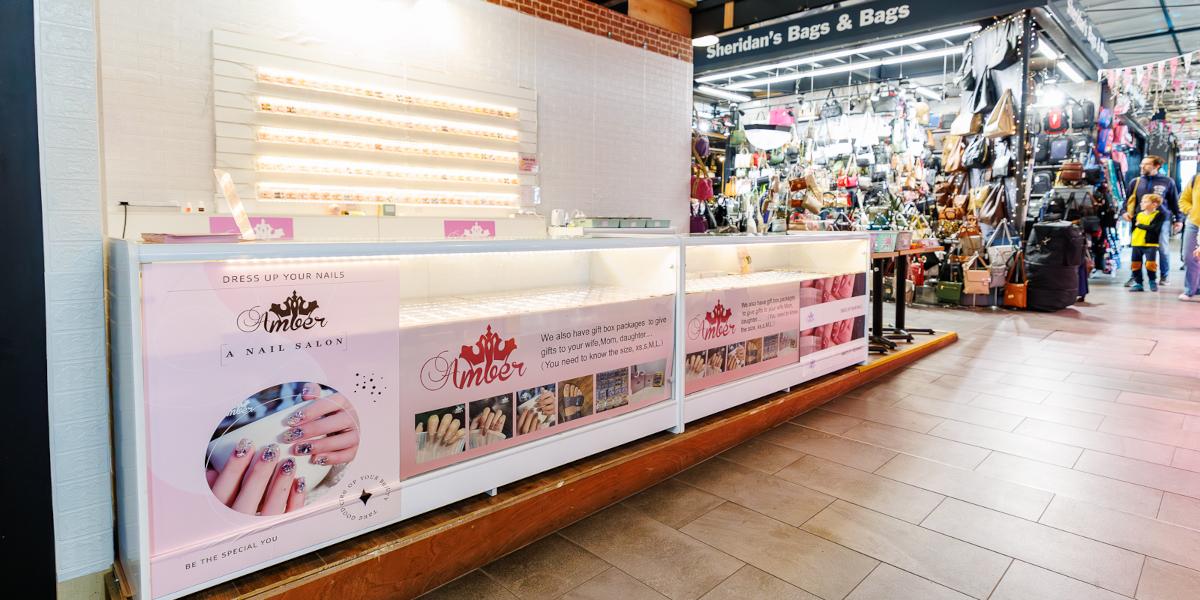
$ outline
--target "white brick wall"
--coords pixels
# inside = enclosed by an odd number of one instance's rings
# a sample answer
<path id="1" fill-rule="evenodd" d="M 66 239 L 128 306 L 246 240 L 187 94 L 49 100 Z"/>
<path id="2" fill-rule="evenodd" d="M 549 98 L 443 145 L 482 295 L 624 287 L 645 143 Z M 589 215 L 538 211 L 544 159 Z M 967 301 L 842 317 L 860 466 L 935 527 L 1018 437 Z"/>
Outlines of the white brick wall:
<path id="1" fill-rule="evenodd" d="M 553 208 L 579 209 L 591 215 L 644 215 L 686 223 L 691 65 L 477 0 L 457 0 L 414 7 L 412 0 L 255 0 L 103 0 L 38 0 L 38 81 L 45 232 L 50 402 L 58 576 L 64 580 L 106 569 L 112 563 L 112 512 L 102 270 L 103 213 L 117 203 L 203 202 L 212 199 L 214 153 L 211 90 L 211 30 L 222 29 L 315 44 L 482 80 L 534 88 L 538 92 L 542 198 L 546 214 Z M 103 124 L 103 164 L 98 132 Z"/>
<path id="2" fill-rule="evenodd" d="M 58 577 L 60 581 L 105 570 L 111 565 L 113 553 L 113 516 L 103 286 L 103 233 L 98 125 L 95 16 L 92 0 L 38 0 L 36 50 L 47 304 L 47 338 L 54 516 Z"/>

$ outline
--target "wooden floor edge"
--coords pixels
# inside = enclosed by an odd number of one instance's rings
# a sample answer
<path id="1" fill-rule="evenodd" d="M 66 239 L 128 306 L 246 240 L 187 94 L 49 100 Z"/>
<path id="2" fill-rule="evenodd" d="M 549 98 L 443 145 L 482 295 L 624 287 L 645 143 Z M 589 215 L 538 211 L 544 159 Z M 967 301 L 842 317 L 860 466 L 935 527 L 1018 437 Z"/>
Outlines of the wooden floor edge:
<path id="1" fill-rule="evenodd" d="M 281 598 L 291 600 L 337 597 L 369 599 L 412 599 L 643 490 L 825 402 L 882 377 L 957 341 L 957 334 L 950 332 L 920 339 L 920 343 L 862 365 L 820 378 L 790 392 L 781 392 L 693 422 L 680 435 L 660 435 L 647 446 L 608 461 L 597 455 L 598 467 L 571 473 L 538 490 L 516 492 L 510 502 L 500 498 L 487 511 L 456 517 L 414 539 L 385 541 L 359 554 L 270 581 L 258 582 L 257 590 L 238 587 L 239 598 Z"/>

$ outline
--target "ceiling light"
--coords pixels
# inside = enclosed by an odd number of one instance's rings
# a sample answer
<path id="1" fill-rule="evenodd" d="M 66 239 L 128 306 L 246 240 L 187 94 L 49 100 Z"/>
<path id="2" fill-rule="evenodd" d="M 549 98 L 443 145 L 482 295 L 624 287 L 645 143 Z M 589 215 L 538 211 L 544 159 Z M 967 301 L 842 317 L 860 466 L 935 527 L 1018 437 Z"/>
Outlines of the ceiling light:
<path id="1" fill-rule="evenodd" d="M 717 35 L 705 35 L 692 40 L 693 47 L 707 47 L 719 43 L 720 39 Z"/>
<path id="2" fill-rule="evenodd" d="M 781 75 L 751 82 L 739 82 L 726 87 L 730 90 L 743 90 L 759 86 L 847 72 L 871 68 L 884 65 L 900 64 L 958 54 L 962 54 L 964 50 L 960 45 L 952 47 L 905 55 L 893 56 L 856 63 Z"/>
<path id="3" fill-rule="evenodd" d="M 701 85 L 696 87 L 694 91 L 703 95 L 727 100 L 735 102 L 747 102 L 751 100 L 751 97 L 743 94 L 739 94 L 710 86 Z"/>
<path id="4" fill-rule="evenodd" d="M 791 126 L 782 125 L 755 124 L 746 124 L 744 128 L 747 141 L 757 149 L 767 151 L 776 149 L 789 142 L 792 138 Z"/>
<path id="5" fill-rule="evenodd" d="M 927 49 L 926 47 L 921 44 L 917 43 L 913 43 L 909 45 L 915 49 L 919 51 L 923 51 Z"/>
<path id="6" fill-rule="evenodd" d="M 963 27 L 865 46 L 832 52 L 820 55 L 794 59 L 772 64 L 741 68 L 697 77 L 695 81 L 703 83 L 721 80 L 742 75 L 762 72 L 825 61 L 833 60 L 838 58 L 879 51 L 891 48 L 897 48 L 948 37 L 956 37 L 973 33 L 981 29 L 980 25 L 971 25 Z"/>
<path id="7" fill-rule="evenodd" d="M 1057 64 L 1058 70 L 1073 82 L 1076 83 L 1083 83 L 1086 79 L 1068 62 L 1062 61 Z"/>
<path id="8" fill-rule="evenodd" d="M 929 88 L 923 86 L 919 86 L 914 89 L 917 93 L 924 97 L 934 101 L 939 101 L 942 99 L 941 95 L 935 92 Z"/>
<path id="9" fill-rule="evenodd" d="M 1051 46 L 1043 41 L 1039 40 L 1038 47 L 1038 53 L 1051 60 L 1057 60 L 1061 55 Z"/>

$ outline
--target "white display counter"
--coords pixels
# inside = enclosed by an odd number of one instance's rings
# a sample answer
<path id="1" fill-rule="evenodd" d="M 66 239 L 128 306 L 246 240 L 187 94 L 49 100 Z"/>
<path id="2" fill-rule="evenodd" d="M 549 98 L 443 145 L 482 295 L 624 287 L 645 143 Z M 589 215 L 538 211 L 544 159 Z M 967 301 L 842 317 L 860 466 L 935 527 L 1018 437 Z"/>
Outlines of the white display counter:
<path id="1" fill-rule="evenodd" d="M 861 320 L 866 302 L 853 281 L 867 266 L 865 234 L 818 234 L 780 237 L 682 238 L 674 236 L 471 242 L 262 243 L 211 245 L 147 245 L 113 239 L 109 256 L 120 558 L 129 584 L 140 598 L 174 598 L 663 430 L 682 431 L 684 422 L 788 387 L 865 358 L 865 341 L 843 327 L 815 341 L 802 336 L 830 323 Z M 684 400 L 686 357 L 675 349 L 697 347 L 692 331 L 731 360 Z M 844 298 L 804 305 L 816 281 Z M 708 339 L 695 325 L 695 309 L 715 314 Z M 801 327 L 809 313 L 825 320 Z"/>

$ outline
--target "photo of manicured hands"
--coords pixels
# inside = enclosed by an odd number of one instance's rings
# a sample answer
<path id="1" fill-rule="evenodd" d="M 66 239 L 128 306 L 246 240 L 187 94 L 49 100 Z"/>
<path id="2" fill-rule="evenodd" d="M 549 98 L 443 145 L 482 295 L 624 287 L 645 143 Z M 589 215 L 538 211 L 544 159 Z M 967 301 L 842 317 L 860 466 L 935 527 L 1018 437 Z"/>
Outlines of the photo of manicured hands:
<path id="1" fill-rule="evenodd" d="M 415 426 L 417 451 L 416 462 L 420 463 L 460 453 L 465 449 L 466 443 L 467 429 L 464 425 L 466 410 L 465 405 L 456 405 L 450 407 L 418 414 Z"/>
<path id="2" fill-rule="evenodd" d="M 547 385 L 518 392 L 517 396 L 520 401 L 517 410 L 517 435 L 522 435 L 554 426 L 558 419 L 558 404 L 555 384 Z"/>
<path id="3" fill-rule="evenodd" d="M 469 408 L 471 421 L 469 431 L 469 448 L 477 448 L 511 437 L 513 424 L 511 416 L 513 409 L 513 397 L 511 393 L 482 400 L 471 402 Z"/>
<path id="4" fill-rule="evenodd" d="M 322 483 L 332 467 L 349 463 L 357 456 L 360 439 L 359 421 L 354 407 L 346 397 L 332 389 L 314 382 L 285 384 L 264 390 L 239 404 L 243 409 L 233 412 L 221 424 L 210 445 L 206 466 L 206 477 L 213 495 L 223 504 L 241 513 L 255 515 L 276 515 L 302 508 L 315 487 Z M 230 447 L 229 442 L 236 438 L 237 442 Z"/>

